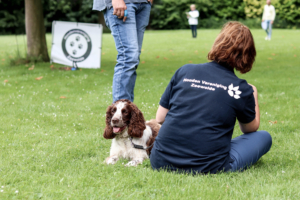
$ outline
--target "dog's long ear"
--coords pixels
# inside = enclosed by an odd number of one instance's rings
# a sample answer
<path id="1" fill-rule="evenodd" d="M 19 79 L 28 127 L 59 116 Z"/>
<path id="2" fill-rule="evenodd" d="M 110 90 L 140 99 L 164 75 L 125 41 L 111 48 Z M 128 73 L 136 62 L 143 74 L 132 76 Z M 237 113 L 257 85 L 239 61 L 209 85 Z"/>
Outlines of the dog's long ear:
<path id="1" fill-rule="evenodd" d="M 107 139 L 112 139 L 117 135 L 113 133 L 113 126 L 112 128 L 111 123 L 112 115 L 111 110 L 113 107 L 113 105 L 112 105 L 108 107 L 106 113 L 106 126 L 104 132 L 103 137 Z"/>
<path id="2" fill-rule="evenodd" d="M 128 102 L 128 106 L 130 106 L 131 110 L 131 117 L 128 128 L 128 133 L 131 137 L 135 137 L 140 138 L 143 136 L 143 131 L 146 129 L 144 116 L 143 116 L 142 112 L 138 109 L 136 105 L 130 102 L 129 104 Z"/>

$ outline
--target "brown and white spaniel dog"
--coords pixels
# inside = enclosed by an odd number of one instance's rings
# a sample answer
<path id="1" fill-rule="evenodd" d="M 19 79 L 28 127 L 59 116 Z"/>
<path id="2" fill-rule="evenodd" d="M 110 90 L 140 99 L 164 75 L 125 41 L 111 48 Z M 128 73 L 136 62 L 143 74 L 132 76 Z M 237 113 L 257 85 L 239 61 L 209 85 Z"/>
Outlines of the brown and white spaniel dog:
<path id="1" fill-rule="evenodd" d="M 155 139 L 161 126 L 161 125 L 156 122 L 156 120 L 151 120 L 146 122 L 141 111 L 137 107 L 137 106 L 130 101 L 126 99 L 122 99 L 117 101 L 113 104 L 107 108 L 106 117 L 106 125 L 105 130 L 103 136 L 107 139 L 113 139 L 111 144 L 110 155 L 105 161 L 108 164 L 114 164 L 121 158 L 131 160 L 124 166 L 136 166 L 144 161 L 142 160 L 149 158 L 150 153 Z"/>

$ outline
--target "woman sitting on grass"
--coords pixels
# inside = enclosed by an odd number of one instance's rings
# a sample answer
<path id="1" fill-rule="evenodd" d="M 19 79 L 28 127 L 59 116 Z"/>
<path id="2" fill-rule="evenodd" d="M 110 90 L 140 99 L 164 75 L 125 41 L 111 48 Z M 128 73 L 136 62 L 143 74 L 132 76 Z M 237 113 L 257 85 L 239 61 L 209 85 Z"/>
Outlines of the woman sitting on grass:
<path id="1" fill-rule="evenodd" d="M 260 123 L 260 117 L 257 96 L 257 90 L 255 86 L 249 84 L 244 80 L 237 77 L 234 72 L 234 68 L 241 73 L 246 73 L 251 70 L 256 54 L 254 42 L 251 32 L 247 27 L 238 22 L 230 22 L 225 24 L 221 32 L 216 39 L 211 50 L 208 55 L 208 59 L 213 61 L 205 64 L 187 64 L 177 70 L 170 82 L 161 98 L 159 107 L 156 115 L 156 119 L 159 123 L 163 124 L 155 141 L 150 158 L 151 164 L 153 169 L 165 169 L 184 172 L 195 173 L 209 173 L 241 171 L 257 162 L 263 155 L 269 151 L 272 144 L 272 139 L 269 133 L 265 131 L 257 131 Z M 235 124 L 237 118 L 241 130 L 244 134 L 233 139 L 232 138 L 233 131 Z"/>

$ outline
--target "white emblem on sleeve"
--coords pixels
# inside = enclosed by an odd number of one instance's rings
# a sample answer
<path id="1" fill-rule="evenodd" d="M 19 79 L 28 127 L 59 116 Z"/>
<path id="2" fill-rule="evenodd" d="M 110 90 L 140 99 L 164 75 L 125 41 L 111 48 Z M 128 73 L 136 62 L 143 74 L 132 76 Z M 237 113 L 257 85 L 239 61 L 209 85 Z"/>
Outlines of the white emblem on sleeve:
<path id="1" fill-rule="evenodd" d="M 238 90 L 239 88 L 239 86 L 234 87 L 232 83 L 231 85 L 228 86 L 228 94 L 232 97 L 236 98 L 234 99 L 238 99 L 241 97 L 239 96 L 242 92 Z"/>

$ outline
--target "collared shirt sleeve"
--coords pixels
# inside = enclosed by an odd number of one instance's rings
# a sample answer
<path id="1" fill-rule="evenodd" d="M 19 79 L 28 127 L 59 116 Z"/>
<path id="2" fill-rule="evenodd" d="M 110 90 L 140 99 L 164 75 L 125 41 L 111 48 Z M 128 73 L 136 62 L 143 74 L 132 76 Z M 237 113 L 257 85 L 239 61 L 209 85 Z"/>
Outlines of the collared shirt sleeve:
<path id="1" fill-rule="evenodd" d="M 93 6 L 92 10 L 95 10 L 102 11 L 106 9 L 106 5 L 105 0 L 93 0 Z"/>
<path id="2" fill-rule="evenodd" d="M 190 11 L 189 13 L 190 17 L 194 18 L 198 18 L 199 16 L 199 11 L 197 10 L 193 11 Z"/>
<path id="3" fill-rule="evenodd" d="M 237 113 L 237 118 L 239 122 L 246 124 L 251 122 L 255 119 L 256 115 L 255 108 L 255 101 L 253 93 L 253 89 L 251 87 L 251 94 L 246 97 L 244 101 L 245 103 L 243 109 L 239 110 Z"/>
<path id="4" fill-rule="evenodd" d="M 265 9 L 266 6 L 264 6 L 262 18 L 262 20 L 265 20 L 266 11 L 266 7 Z"/>
<path id="5" fill-rule="evenodd" d="M 171 80 L 168 85 L 166 89 L 161 98 L 160 103 L 161 106 L 167 109 L 170 109 L 170 104 L 169 104 L 171 96 L 172 90 L 175 80 L 175 74 L 171 79 Z"/>
<path id="6" fill-rule="evenodd" d="M 272 6 L 272 11 L 273 9 L 272 16 L 272 21 L 276 20 L 275 19 L 276 13 L 275 8 L 276 7 Z"/>

